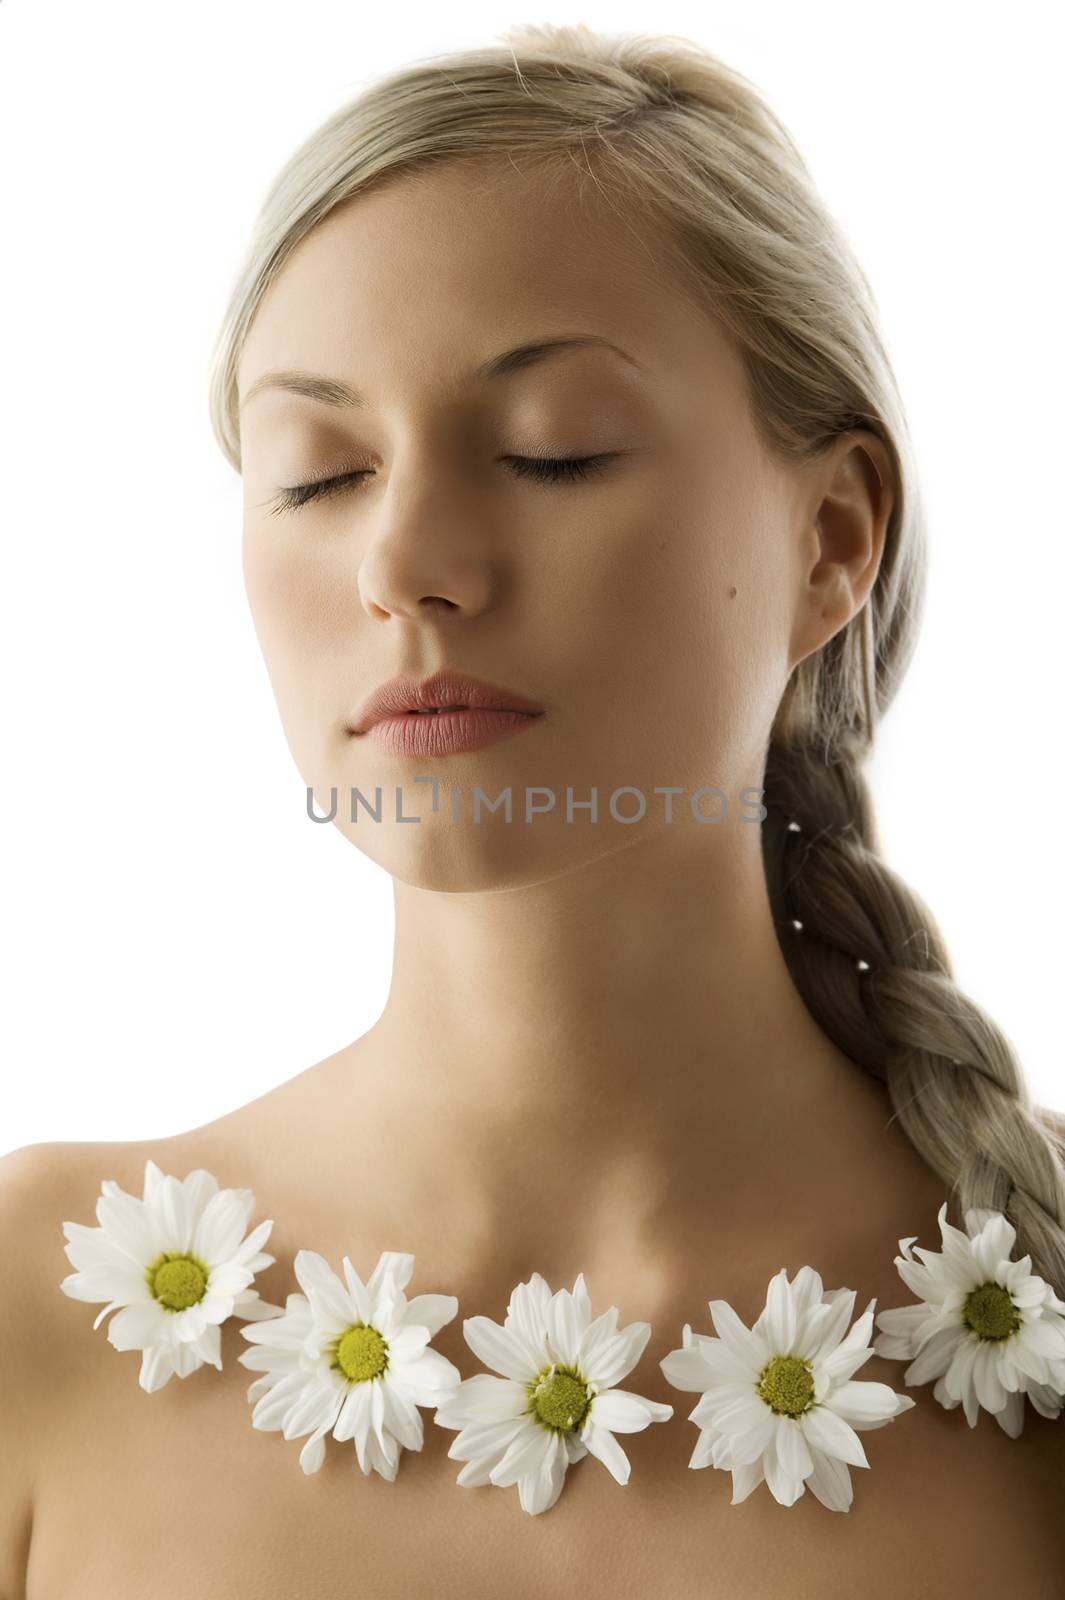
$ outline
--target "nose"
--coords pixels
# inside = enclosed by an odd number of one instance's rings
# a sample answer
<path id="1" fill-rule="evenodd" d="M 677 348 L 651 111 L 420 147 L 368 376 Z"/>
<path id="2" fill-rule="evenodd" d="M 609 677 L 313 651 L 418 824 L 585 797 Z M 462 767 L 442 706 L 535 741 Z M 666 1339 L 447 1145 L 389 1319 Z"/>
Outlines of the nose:
<path id="1" fill-rule="evenodd" d="M 359 594 L 366 613 L 374 620 L 399 619 L 443 623 L 480 614 L 491 602 L 492 578 L 487 561 L 466 552 L 442 549 L 439 541 L 423 531 L 420 537 L 400 536 L 394 532 L 375 541 L 363 558 L 358 577 Z"/>
<path id="2" fill-rule="evenodd" d="M 404 572 L 393 566 L 384 571 L 376 564 L 371 571 L 360 571 L 359 588 L 365 612 L 376 621 L 397 618 L 443 622 L 460 613 L 470 616 L 478 614 L 488 603 L 487 577 L 471 569 L 438 575 L 434 584 L 424 573 Z"/>

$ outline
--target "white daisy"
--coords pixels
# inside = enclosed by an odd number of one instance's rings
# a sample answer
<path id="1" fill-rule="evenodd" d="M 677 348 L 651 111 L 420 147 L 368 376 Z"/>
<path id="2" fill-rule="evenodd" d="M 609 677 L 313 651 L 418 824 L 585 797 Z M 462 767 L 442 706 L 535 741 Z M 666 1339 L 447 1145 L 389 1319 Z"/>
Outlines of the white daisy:
<path id="1" fill-rule="evenodd" d="M 437 1408 L 434 1420 L 443 1427 L 462 1429 L 447 1451 L 451 1458 L 467 1462 L 455 1480 L 462 1486 L 518 1484 L 520 1505 L 530 1515 L 548 1510 L 559 1498 L 568 1465 L 591 1453 L 601 1460 L 619 1484 L 627 1484 L 631 1465 L 613 1434 L 643 1430 L 650 1422 L 668 1420 L 674 1408 L 612 1387 L 637 1365 L 652 1331 L 643 1321 L 617 1330 L 617 1306 L 592 1321 L 583 1273 L 577 1276 L 572 1292 L 561 1288 L 554 1296 L 539 1273 L 513 1290 L 503 1327 L 483 1315 L 464 1320 L 464 1337 L 477 1356 L 503 1377 L 480 1374 L 466 1380 Z"/>
<path id="2" fill-rule="evenodd" d="M 678 1388 L 702 1393 L 689 1418 L 701 1428 L 689 1467 L 713 1466 L 733 1472 L 733 1505 L 743 1502 L 764 1479 L 777 1502 L 790 1507 L 809 1488 L 829 1510 L 848 1511 L 854 1494 L 847 1465 L 870 1466 L 855 1429 L 879 1428 L 916 1403 L 882 1383 L 852 1381 L 852 1375 L 873 1353 L 867 1342 L 872 1327 L 875 1298 L 843 1338 L 854 1307 L 856 1292 L 842 1288 L 823 1294 L 820 1274 L 805 1265 L 790 1284 L 784 1268 L 770 1281 L 765 1308 L 750 1331 L 725 1300 L 709 1301 L 709 1310 L 719 1337 L 695 1335 L 685 1323 L 682 1346 L 660 1362 L 666 1378 Z"/>
<path id="3" fill-rule="evenodd" d="M 933 1396 L 948 1410 L 962 1404 L 969 1427 L 975 1427 L 981 1406 L 993 1414 L 1009 1437 L 1017 1437 L 1023 1429 L 1025 1393 L 1040 1414 L 1056 1420 L 1065 1398 L 1065 1304 L 1045 1280 L 1031 1272 L 1031 1256 L 1010 1260 L 1017 1232 L 1001 1212 L 981 1207 L 965 1211 L 965 1233 L 946 1222 L 946 1201 L 937 1213 L 944 1248 L 941 1253 L 912 1246 L 917 1235 L 900 1240 L 895 1263 L 901 1277 L 922 1302 L 881 1312 L 876 1321 L 882 1332 L 874 1347 L 878 1356 L 911 1360 L 903 1379 L 911 1386 L 937 1379 Z"/>
<path id="4" fill-rule="evenodd" d="M 113 1180 L 103 1180 L 96 1206 L 97 1228 L 64 1221 L 65 1252 L 76 1271 L 62 1280 L 59 1287 L 75 1300 L 109 1302 L 94 1320 L 94 1330 L 109 1312 L 119 1310 L 106 1329 L 109 1342 L 120 1351 L 136 1349 L 143 1351 L 139 1382 L 148 1393 L 160 1389 L 175 1373 L 183 1379 L 206 1362 L 221 1370 L 220 1324 L 233 1314 L 252 1319 L 276 1316 L 281 1308 L 263 1303 L 251 1285 L 255 1273 L 272 1264 L 275 1258 L 259 1251 L 272 1229 L 272 1221 L 263 1222 L 244 1238 L 255 1200 L 251 1189 L 220 1189 L 214 1176 L 198 1168 L 181 1180 L 146 1161 L 142 1199 L 125 1192 Z"/>
<path id="5" fill-rule="evenodd" d="M 390 1482 L 395 1480 L 401 1449 L 421 1450 L 424 1430 L 417 1406 L 434 1406 L 461 1378 L 456 1366 L 428 1346 L 431 1338 L 458 1313 L 458 1300 L 453 1296 L 426 1293 L 407 1301 L 403 1292 L 413 1273 L 414 1255 L 384 1251 L 365 1286 L 346 1255 L 343 1260 L 346 1287 L 320 1254 L 300 1249 L 293 1266 L 303 1292 L 289 1294 L 283 1316 L 242 1332 L 256 1346 L 237 1357 L 246 1367 L 265 1374 L 250 1385 L 246 1398 L 257 1401 L 251 1418 L 256 1429 L 282 1430 L 285 1440 L 311 1433 L 298 1458 L 306 1474 L 318 1472 L 325 1458 L 324 1435 L 331 1431 L 336 1441 L 354 1440 L 359 1465 L 366 1476 L 374 1469 Z"/>

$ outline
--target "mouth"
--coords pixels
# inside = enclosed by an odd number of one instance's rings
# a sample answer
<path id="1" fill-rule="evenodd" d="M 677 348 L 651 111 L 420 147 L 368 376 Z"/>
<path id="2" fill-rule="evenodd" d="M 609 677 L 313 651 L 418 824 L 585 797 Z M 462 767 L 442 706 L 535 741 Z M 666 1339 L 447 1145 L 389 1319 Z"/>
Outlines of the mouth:
<path id="1" fill-rule="evenodd" d="M 438 707 L 398 707 L 379 716 L 366 730 L 370 743 L 383 753 L 400 759 L 413 758 L 451 757 L 475 752 L 530 727 L 540 719 L 543 713 L 507 708 L 502 705 L 483 706 L 458 702 Z"/>
<path id="2" fill-rule="evenodd" d="M 421 707 L 409 707 L 400 715 L 433 716 L 438 716 L 444 713 L 460 711 L 471 711 L 479 709 L 493 710 L 521 716 L 532 717 L 542 714 L 503 705 L 479 708 L 466 704 L 457 704 L 444 706 L 427 708 Z"/>
<path id="3" fill-rule="evenodd" d="M 362 705 L 349 732 L 356 736 L 369 732 L 373 726 L 387 721 L 406 722 L 416 717 L 433 718 L 464 724 L 473 717 L 492 712 L 524 722 L 543 715 L 543 708 L 518 692 L 453 669 L 442 669 L 423 681 L 407 676 L 394 678 L 376 689 Z"/>

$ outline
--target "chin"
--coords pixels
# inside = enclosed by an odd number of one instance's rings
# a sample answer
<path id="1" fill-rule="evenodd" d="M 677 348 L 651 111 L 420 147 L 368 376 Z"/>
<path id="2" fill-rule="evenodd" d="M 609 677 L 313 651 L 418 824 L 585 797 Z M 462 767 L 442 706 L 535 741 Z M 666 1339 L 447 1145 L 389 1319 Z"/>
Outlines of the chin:
<path id="1" fill-rule="evenodd" d="M 360 850 L 398 881 L 419 889 L 449 893 L 482 893 L 527 887 L 559 877 L 632 843 L 632 829 L 581 828 L 539 817 L 534 825 L 488 817 L 475 825 L 470 820 L 452 822 L 444 812 L 409 824 L 363 820 L 357 826 L 345 821 L 340 830 Z"/>

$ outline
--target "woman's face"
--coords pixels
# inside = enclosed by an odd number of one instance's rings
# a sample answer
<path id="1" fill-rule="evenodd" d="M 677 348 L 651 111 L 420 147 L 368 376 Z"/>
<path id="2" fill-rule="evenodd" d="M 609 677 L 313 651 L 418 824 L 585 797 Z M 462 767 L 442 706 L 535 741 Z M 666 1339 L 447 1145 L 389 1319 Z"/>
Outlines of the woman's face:
<path id="1" fill-rule="evenodd" d="M 508 161 L 437 168 L 344 205 L 302 240 L 259 306 L 240 363 L 245 582 L 253 616 L 292 755 L 324 814 L 337 790 L 336 826 L 398 879 L 430 888 L 477 889 L 537 882 L 669 828 L 714 832 L 709 817 L 757 819 L 761 752 L 792 665 L 824 639 L 805 636 L 800 603 L 812 551 L 810 484 L 770 456 L 754 431 L 739 352 L 721 327 L 670 278 L 650 232 L 637 233 L 592 185 L 521 173 Z M 402 756 L 351 730 L 358 707 L 377 685 L 399 673 L 423 678 L 450 666 L 518 692 L 544 710 L 512 735 L 479 750 Z M 515 474 L 512 457 L 610 457 L 585 479 L 551 482 Z M 271 384 L 249 394 L 266 373 L 300 370 L 360 392 L 361 404 L 332 403 Z M 569 347 L 492 376 L 476 369 L 520 344 L 579 336 L 612 342 Z M 298 508 L 280 509 L 285 489 L 356 470 L 366 475 Z M 362 805 L 351 822 L 351 789 L 382 803 L 379 822 Z M 488 808 L 509 788 L 513 812 Z"/>

